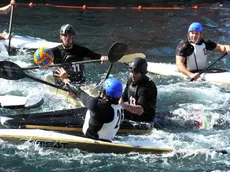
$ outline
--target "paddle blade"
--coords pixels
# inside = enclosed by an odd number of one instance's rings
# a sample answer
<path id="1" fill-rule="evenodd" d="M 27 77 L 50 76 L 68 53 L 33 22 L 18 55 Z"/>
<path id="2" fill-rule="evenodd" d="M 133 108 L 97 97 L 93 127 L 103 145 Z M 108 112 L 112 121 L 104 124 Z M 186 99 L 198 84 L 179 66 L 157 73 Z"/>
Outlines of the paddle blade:
<path id="1" fill-rule="evenodd" d="M 119 61 L 119 62 L 124 63 L 129 63 L 133 61 L 134 59 L 139 57 L 140 58 L 145 58 L 146 57 L 145 54 L 141 53 L 135 53 L 133 54 L 128 54 L 123 56 Z"/>
<path id="2" fill-rule="evenodd" d="M 0 77 L 8 80 L 17 80 L 21 79 L 25 77 L 25 74 L 21 68 L 16 64 L 12 62 L 8 61 L 0 61 Z"/>
<path id="3" fill-rule="evenodd" d="M 127 52 L 128 48 L 129 47 L 125 44 L 117 42 L 115 42 L 110 48 L 108 52 L 108 58 L 111 63 L 114 63 L 121 59 L 126 52 Z"/>

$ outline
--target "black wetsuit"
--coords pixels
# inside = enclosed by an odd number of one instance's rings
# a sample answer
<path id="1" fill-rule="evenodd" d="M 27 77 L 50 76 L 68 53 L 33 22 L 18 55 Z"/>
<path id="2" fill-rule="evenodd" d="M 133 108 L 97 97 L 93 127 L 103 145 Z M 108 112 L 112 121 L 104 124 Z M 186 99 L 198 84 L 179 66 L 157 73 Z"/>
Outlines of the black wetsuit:
<path id="1" fill-rule="evenodd" d="M 141 115 L 134 114 L 126 110 L 125 111 L 125 117 L 126 119 L 130 119 L 136 121 L 142 121 L 149 122 L 153 121 L 155 114 L 156 106 L 157 92 L 157 88 L 153 81 L 151 80 L 146 76 L 144 76 L 144 78 L 137 84 L 132 84 L 131 78 L 130 77 L 127 83 L 122 97 L 124 102 L 128 102 L 130 104 L 136 105 L 140 105 L 143 107 L 144 111 L 145 112 Z"/>
<path id="2" fill-rule="evenodd" d="M 75 44 L 72 45 L 74 46 L 70 49 L 64 49 L 62 45 L 60 45 L 56 47 L 51 49 L 54 54 L 54 64 L 61 63 L 68 63 L 62 66 L 66 71 L 70 78 L 71 82 L 76 83 L 82 83 L 85 81 L 84 72 L 84 65 L 82 64 L 76 64 L 72 65 L 71 62 L 76 62 L 85 60 L 83 59 L 85 58 L 96 59 L 100 59 L 101 57 L 101 55 L 96 53 L 85 47 Z M 61 84 L 60 80 L 56 77 L 55 76 L 55 81 L 57 84 Z"/>
<path id="3" fill-rule="evenodd" d="M 77 96 L 88 110 L 86 114 L 85 121 L 83 127 L 83 133 L 90 138 L 103 140 L 110 141 L 113 139 L 120 127 L 120 125 L 124 117 L 124 112 L 121 106 L 118 102 L 118 100 L 117 99 L 114 103 L 111 99 L 111 101 L 107 101 L 101 98 L 96 97 L 92 97 L 85 92 L 81 90 L 76 92 L 74 86 L 71 84 L 67 84 L 68 89 L 72 92 L 76 94 Z"/>

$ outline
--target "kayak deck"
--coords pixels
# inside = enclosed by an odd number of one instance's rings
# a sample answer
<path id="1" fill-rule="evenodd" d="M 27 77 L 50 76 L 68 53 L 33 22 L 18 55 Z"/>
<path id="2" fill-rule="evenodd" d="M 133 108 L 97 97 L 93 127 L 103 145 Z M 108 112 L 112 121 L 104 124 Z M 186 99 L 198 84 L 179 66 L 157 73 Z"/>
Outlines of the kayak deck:
<path id="1" fill-rule="evenodd" d="M 176 67 L 176 64 L 157 63 L 150 62 L 148 62 L 148 72 L 155 74 L 166 76 L 178 76 L 184 78 L 188 78 L 188 77 L 179 72 Z M 222 84 L 230 84 L 230 72 L 222 69 L 212 69 L 207 72 L 202 74 L 201 75 L 200 79 L 204 81 L 205 81 Z"/>
<path id="2" fill-rule="evenodd" d="M 12 48 L 19 49 L 28 49 L 35 50 L 41 47 L 53 48 L 61 44 L 57 42 L 53 42 L 47 41 L 43 39 L 31 37 L 26 37 L 15 35 L 11 38 L 11 44 L 10 44 Z M 6 46 L 10 45 L 8 44 L 9 40 L 2 40 L 3 44 Z"/>
<path id="3" fill-rule="evenodd" d="M 8 95 L 0 96 L 0 107 L 4 108 L 13 109 L 26 109 L 35 108 L 41 106 L 44 102 L 43 96 L 39 94 L 31 94 L 27 96 L 20 96 Z"/>
<path id="4" fill-rule="evenodd" d="M 36 129 L 0 129 L 0 139 L 5 140 L 27 141 L 28 140 L 31 142 L 35 142 L 35 143 L 45 147 L 66 148 L 78 148 L 79 150 L 96 153 L 127 153 L 131 152 L 148 153 L 160 154 L 163 153 L 172 152 L 173 150 L 172 148 L 167 145 L 160 142 L 153 142 L 152 146 L 133 145 L 115 142 L 113 142 L 115 143 L 96 140 L 72 135 L 60 133 L 52 131 L 48 131 Z"/>

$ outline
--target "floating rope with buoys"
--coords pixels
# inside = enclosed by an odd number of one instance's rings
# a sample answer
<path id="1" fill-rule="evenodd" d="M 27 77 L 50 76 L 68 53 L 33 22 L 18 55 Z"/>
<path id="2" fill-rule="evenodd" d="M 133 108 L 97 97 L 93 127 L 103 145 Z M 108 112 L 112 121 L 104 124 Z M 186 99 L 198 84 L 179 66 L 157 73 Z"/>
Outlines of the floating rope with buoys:
<path id="1" fill-rule="evenodd" d="M 200 7 L 197 5 L 195 5 L 191 7 L 144 7 L 140 5 L 135 7 L 124 7 L 106 6 L 89 6 L 85 5 L 79 6 L 59 5 L 49 4 L 36 4 L 32 2 L 28 3 L 30 4 L 21 3 L 17 3 L 16 5 L 20 5 L 32 7 L 39 6 L 47 6 L 57 8 L 75 9 L 80 9 L 87 10 L 85 9 L 100 10 L 112 10 L 119 9 L 123 10 L 127 9 L 136 10 L 184 10 L 189 8 L 196 9 L 202 9 L 206 8 L 216 10 L 230 10 L 229 8 L 217 7 Z"/>

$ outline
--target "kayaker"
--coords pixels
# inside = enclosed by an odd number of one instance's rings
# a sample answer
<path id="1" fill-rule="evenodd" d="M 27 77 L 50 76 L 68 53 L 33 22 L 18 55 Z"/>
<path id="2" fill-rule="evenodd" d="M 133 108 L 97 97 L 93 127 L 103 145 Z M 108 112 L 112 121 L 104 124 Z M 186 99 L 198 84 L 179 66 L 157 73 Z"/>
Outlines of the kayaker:
<path id="1" fill-rule="evenodd" d="M 229 55 L 230 51 L 230 46 L 228 45 L 224 45 L 216 43 L 210 40 L 205 40 L 203 37 L 203 28 L 201 24 L 197 22 L 194 22 L 189 26 L 187 36 L 184 40 L 181 41 L 176 50 L 176 65 L 178 70 L 185 75 L 191 78 L 198 79 L 200 76 L 198 72 L 202 70 L 206 67 L 207 63 L 207 51 L 218 51 L 222 53 L 223 53 L 227 52 Z"/>
<path id="2" fill-rule="evenodd" d="M 76 37 L 76 33 L 73 26 L 69 24 L 64 24 L 60 29 L 60 37 L 61 45 L 51 49 L 54 55 L 54 64 L 61 63 L 75 62 L 84 60 L 84 58 L 97 59 L 101 59 L 102 63 L 105 61 L 109 61 L 107 56 L 103 56 L 99 54 L 94 52 L 87 48 L 83 46 L 81 46 L 75 43 Z M 85 81 L 84 72 L 84 65 L 82 64 L 77 64 L 71 65 L 73 64 L 69 63 L 69 65 L 63 65 L 63 69 L 65 69 L 67 73 L 70 80 L 75 84 L 79 84 L 84 82 Z M 64 84 L 61 82 L 55 76 L 55 80 L 56 84 Z M 54 71 L 58 77 L 59 75 L 58 70 Z"/>
<path id="3" fill-rule="evenodd" d="M 0 14 L 8 13 L 11 9 L 11 6 L 14 5 L 15 5 L 15 0 L 11 0 L 10 2 L 11 3 L 5 6 L 0 8 Z M 5 39 L 9 39 L 9 35 L 4 33 L 1 33 L 0 36 L 0 40 Z"/>
<path id="4" fill-rule="evenodd" d="M 85 117 L 83 128 L 83 133 L 88 137 L 105 141 L 112 141 L 116 134 L 124 117 L 124 112 L 120 104 L 119 105 L 119 100 L 122 94 L 122 85 L 120 81 L 114 78 L 109 78 L 103 83 L 102 98 L 97 97 L 93 97 L 88 94 L 79 88 L 81 87 L 76 85 L 71 84 L 69 79 L 65 72 L 62 68 L 58 68 L 59 72 L 64 74 L 60 78 L 66 85 L 70 92 L 76 95 L 88 110 Z"/>
<path id="5" fill-rule="evenodd" d="M 135 58 L 129 65 L 130 69 L 130 73 L 129 78 L 126 84 L 126 86 L 121 99 L 120 102 L 121 106 L 124 108 L 125 118 L 126 119 L 130 119 L 135 121 L 139 121 L 152 122 L 154 119 L 156 109 L 157 89 L 156 85 L 155 84 L 150 78 L 146 76 L 147 70 L 147 62 L 145 59 L 141 58 Z"/>

